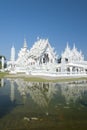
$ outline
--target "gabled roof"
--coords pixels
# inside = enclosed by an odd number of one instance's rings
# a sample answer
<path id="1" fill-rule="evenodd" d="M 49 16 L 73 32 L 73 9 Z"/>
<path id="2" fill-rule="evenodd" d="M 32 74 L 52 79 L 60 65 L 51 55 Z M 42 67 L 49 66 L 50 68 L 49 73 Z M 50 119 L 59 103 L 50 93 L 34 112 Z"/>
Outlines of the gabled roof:
<path id="1" fill-rule="evenodd" d="M 49 48 L 53 53 L 53 49 L 52 49 L 48 40 L 49 39 L 38 39 L 34 44 L 32 48 L 31 48 L 29 53 L 29 57 L 35 58 L 39 58 L 41 55 L 42 57 L 42 55 L 45 51 L 48 46 Z"/>
<path id="2" fill-rule="evenodd" d="M 67 43 L 67 45 L 64 52 L 62 54 L 62 58 L 68 58 L 73 61 L 83 61 L 84 60 L 84 56 L 82 55 L 81 51 L 79 52 L 75 46 L 75 44 L 73 45 L 73 49 L 70 49 L 69 45 Z"/>

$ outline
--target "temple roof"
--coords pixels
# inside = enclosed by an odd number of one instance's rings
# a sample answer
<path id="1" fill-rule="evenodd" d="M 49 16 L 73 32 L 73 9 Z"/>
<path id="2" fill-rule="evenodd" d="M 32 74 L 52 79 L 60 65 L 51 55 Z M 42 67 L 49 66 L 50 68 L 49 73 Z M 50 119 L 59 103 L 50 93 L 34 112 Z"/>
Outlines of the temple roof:
<path id="1" fill-rule="evenodd" d="M 62 54 L 63 59 L 64 58 L 67 58 L 71 56 L 71 50 L 69 46 L 68 41 L 65 49 L 65 50 Z"/>
<path id="2" fill-rule="evenodd" d="M 53 48 L 51 48 L 50 44 L 48 40 L 49 39 L 38 39 L 34 44 L 32 48 L 30 49 L 29 56 L 33 58 L 38 58 L 45 52 L 48 47 L 53 54 Z"/>
<path id="3" fill-rule="evenodd" d="M 67 45 L 64 52 L 62 54 L 62 58 L 66 58 L 71 60 L 69 61 L 73 60 L 71 61 L 83 61 L 84 60 L 84 56 L 83 56 L 81 51 L 79 52 L 75 46 L 75 44 L 73 45 L 73 49 L 70 49 L 69 45 L 67 43 Z"/>

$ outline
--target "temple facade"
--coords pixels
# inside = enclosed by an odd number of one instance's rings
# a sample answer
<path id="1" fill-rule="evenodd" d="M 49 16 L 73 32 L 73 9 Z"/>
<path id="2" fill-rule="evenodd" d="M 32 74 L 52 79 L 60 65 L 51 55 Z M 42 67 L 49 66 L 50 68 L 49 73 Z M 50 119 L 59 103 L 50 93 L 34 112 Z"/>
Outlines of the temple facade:
<path id="1" fill-rule="evenodd" d="M 30 50 L 28 48 L 27 44 L 26 39 L 24 39 L 24 43 L 23 48 L 21 48 L 18 54 L 18 56 L 16 60 L 15 59 L 15 49 L 13 46 L 11 49 L 11 59 L 8 63 L 8 69 L 11 73 L 12 71 L 16 73 L 21 72 L 28 74 L 37 75 L 53 75 L 51 76 L 60 75 L 65 75 L 74 74 L 72 75 L 79 74 L 86 74 L 87 68 L 87 61 L 84 60 L 84 56 L 81 51 L 78 51 L 74 44 L 72 49 L 69 47 L 68 42 L 65 49 L 61 55 L 61 60 L 59 64 L 58 62 L 58 58 L 59 58 L 54 49 L 49 42 L 48 39 L 40 39 L 38 38 L 36 42 L 35 42 Z"/>
<path id="2" fill-rule="evenodd" d="M 64 59 L 68 61 L 69 62 L 78 62 L 82 61 L 80 62 L 84 61 L 84 57 L 81 51 L 79 52 L 75 46 L 75 44 L 73 45 L 73 49 L 70 49 L 69 44 L 68 46 L 68 42 L 64 52 L 62 54 L 62 59 Z"/>
<path id="3" fill-rule="evenodd" d="M 84 56 L 80 50 L 79 52 L 75 46 L 75 44 L 74 44 L 72 49 L 69 47 L 68 42 L 64 51 L 61 55 L 61 63 L 57 65 L 57 71 L 62 73 L 62 74 L 66 73 L 64 74 L 75 74 L 73 75 L 78 74 L 86 74 L 87 70 L 87 61 L 84 60 Z"/>

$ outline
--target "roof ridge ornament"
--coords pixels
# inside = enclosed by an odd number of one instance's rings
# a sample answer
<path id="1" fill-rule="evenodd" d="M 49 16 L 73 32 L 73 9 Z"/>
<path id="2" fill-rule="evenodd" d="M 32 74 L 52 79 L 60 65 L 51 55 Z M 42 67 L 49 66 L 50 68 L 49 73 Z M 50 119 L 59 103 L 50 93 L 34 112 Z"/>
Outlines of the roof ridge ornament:
<path id="1" fill-rule="evenodd" d="M 37 40 L 39 40 L 40 39 L 38 35 Z"/>
<path id="2" fill-rule="evenodd" d="M 69 42 L 67 42 L 66 48 L 69 49 L 70 49 L 69 44 Z"/>

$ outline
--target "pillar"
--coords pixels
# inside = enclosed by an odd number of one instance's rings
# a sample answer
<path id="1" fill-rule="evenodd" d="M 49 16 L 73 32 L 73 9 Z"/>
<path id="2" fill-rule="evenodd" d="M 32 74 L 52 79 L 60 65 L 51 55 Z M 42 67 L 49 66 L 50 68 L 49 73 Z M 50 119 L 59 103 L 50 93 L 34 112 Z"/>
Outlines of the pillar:
<path id="1" fill-rule="evenodd" d="M 72 74 L 72 67 L 70 67 L 70 74 Z"/>

